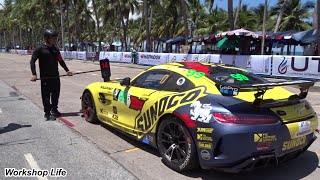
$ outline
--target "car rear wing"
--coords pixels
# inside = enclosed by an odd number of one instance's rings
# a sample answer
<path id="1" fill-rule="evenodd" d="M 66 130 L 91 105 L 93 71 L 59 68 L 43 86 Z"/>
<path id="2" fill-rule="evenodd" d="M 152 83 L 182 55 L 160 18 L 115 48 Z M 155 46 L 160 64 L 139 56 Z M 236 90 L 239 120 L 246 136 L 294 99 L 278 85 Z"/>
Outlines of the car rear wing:
<path id="1" fill-rule="evenodd" d="M 296 80 L 288 79 L 282 79 L 281 81 L 252 84 L 246 84 L 234 86 L 233 84 L 229 83 L 220 82 L 216 81 L 216 87 L 219 89 L 220 93 L 224 96 L 237 96 L 239 92 L 258 91 L 253 95 L 255 96 L 255 100 L 252 104 L 259 105 L 263 102 L 263 96 L 267 90 L 273 88 L 273 87 L 288 86 L 292 86 L 296 87 L 300 89 L 300 93 L 298 95 L 296 94 L 289 97 L 289 100 L 297 100 L 306 98 L 310 87 L 314 85 L 316 81 L 314 80 L 306 80 L 300 79 Z"/>

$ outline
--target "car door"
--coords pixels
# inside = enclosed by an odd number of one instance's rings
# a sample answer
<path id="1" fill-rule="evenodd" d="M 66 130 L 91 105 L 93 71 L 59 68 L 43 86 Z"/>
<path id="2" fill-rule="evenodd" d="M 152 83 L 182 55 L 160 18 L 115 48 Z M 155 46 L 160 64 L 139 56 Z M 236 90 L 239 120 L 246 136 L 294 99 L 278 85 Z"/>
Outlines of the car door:
<path id="1" fill-rule="evenodd" d="M 130 86 L 120 86 L 114 90 L 113 97 L 113 104 L 116 108 L 117 115 L 117 119 L 113 122 L 127 132 L 132 134 L 138 131 L 142 131 L 143 132 L 149 130 L 154 124 L 154 117 L 149 117 L 151 113 L 145 114 L 151 106 L 155 104 L 158 99 L 159 90 L 160 90 L 169 78 L 172 73 L 171 71 L 163 70 L 150 70 L 140 75 L 131 82 Z"/>

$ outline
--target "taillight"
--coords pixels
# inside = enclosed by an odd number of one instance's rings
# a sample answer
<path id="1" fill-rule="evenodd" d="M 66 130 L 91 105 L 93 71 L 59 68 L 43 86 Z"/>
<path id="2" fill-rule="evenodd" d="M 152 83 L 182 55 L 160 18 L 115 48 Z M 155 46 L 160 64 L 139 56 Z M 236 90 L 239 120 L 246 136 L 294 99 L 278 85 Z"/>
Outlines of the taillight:
<path id="1" fill-rule="evenodd" d="M 240 124 L 256 125 L 263 124 L 273 124 L 278 122 L 278 121 L 275 117 L 271 116 L 261 115 L 254 115 L 240 114 L 222 113 L 214 113 L 213 115 L 217 121 L 221 122 L 221 123 Z"/>

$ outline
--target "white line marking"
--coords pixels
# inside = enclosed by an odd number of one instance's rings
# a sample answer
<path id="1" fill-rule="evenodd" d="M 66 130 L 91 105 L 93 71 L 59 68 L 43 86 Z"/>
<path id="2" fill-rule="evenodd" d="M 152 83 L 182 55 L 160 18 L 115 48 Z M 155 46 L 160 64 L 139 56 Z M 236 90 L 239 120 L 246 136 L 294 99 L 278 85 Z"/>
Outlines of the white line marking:
<path id="1" fill-rule="evenodd" d="M 36 169 L 38 171 L 40 171 L 41 170 L 37 163 L 34 159 L 31 153 L 27 153 L 29 154 L 24 154 L 25 157 L 29 164 L 31 168 Z M 48 180 L 47 177 L 41 177 L 37 176 L 38 179 L 41 180 Z"/>
<path id="2" fill-rule="evenodd" d="M 90 75 L 99 76 L 98 74 L 97 74 L 92 74 Z"/>
<path id="3" fill-rule="evenodd" d="M 0 113 L 2 113 L 1 107 L 0 109 Z"/>

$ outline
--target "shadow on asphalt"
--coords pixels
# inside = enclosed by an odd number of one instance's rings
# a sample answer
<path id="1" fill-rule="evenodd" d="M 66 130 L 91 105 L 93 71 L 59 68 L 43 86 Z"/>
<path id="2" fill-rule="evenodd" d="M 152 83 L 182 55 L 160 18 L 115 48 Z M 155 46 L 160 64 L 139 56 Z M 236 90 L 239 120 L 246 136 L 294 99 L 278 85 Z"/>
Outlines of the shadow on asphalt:
<path id="1" fill-rule="evenodd" d="M 14 131 L 21 128 L 27 127 L 31 127 L 33 125 L 24 125 L 13 123 L 12 123 L 8 124 L 8 125 L 4 127 L 0 127 L 0 134 L 3 134 L 9 132 Z"/>
<path id="2" fill-rule="evenodd" d="M 146 152 L 154 155 L 158 157 L 161 157 L 157 149 L 156 149 L 151 146 L 138 141 L 130 137 L 123 132 L 117 130 L 105 124 L 101 123 L 100 124 L 100 125 L 117 136 L 123 140 L 127 142 L 135 147 L 139 148 L 144 151 L 146 151 Z"/>
<path id="3" fill-rule="evenodd" d="M 82 115 L 81 114 L 81 112 L 69 112 L 65 113 L 61 113 L 61 116 L 64 117 L 78 116 Z"/>
<path id="4" fill-rule="evenodd" d="M 254 179 L 265 180 L 283 180 L 285 179 L 296 180 L 304 178 L 309 175 L 318 168 L 319 159 L 316 153 L 310 151 L 306 151 L 297 158 L 275 167 L 270 167 L 257 169 L 252 171 L 248 171 L 237 173 L 237 174 L 221 172 L 213 170 L 205 170 L 199 169 L 183 173 L 186 176 L 193 177 L 191 178 L 212 179 L 227 180 L 231 179 L 244 180 Z"/>

